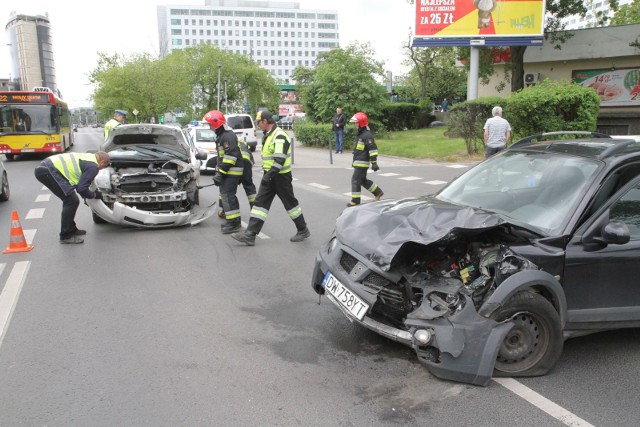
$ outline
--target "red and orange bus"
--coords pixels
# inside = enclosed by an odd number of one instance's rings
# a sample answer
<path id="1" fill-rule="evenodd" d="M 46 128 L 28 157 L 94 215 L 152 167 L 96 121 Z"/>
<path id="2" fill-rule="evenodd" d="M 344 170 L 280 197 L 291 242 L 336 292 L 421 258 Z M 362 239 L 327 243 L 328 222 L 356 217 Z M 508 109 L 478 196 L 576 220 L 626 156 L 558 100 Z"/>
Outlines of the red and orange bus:
<path id="1" fill-rule="evenodd" d="M 71 116 L 66 103 L 55 96 L 55 94 L 47 88 L 34 88 L 34 91 L 18 91 L 0 92 L 0 153 L 4 154 L 8 160 L 13 160 L 14 156 L 24 153 L 56 153 L 63 152 L 73 145 L 73 131 L 71 127 Z"/>

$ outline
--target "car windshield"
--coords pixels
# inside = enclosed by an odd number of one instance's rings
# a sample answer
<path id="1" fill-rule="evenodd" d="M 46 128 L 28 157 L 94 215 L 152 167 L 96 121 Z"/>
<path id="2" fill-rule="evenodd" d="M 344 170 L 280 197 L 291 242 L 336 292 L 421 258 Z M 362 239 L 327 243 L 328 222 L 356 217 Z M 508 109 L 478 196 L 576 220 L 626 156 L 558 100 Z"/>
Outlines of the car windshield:
<path id="1" fill-rule="evenodd" d="M 196 132 L 196 136 L 195 138 L 196 142 L 215 142 L 216 138 L 215 132 L 213 130 L 209 129 L 196 129 L 195 134 Z"/>
<path id="2" fill-rule="evenodd" d="M 560 232 L 581 199 L 587 184 L 601 164 L 596 160 L 557 153 L 537 153 L 509 150 L 504 153 L 491 158 L 468 171 L 438 193 L 436 197 L 441 200 L 457 204 L 479 208 L 496 213 L 509 222 L 525 227 L 545 236 L 555 235 Z"/>
<path id="3" fill-rule="evenodd" d="M 253 129 L 253 124 L 250 116 L 233 116 L 227 118 L 227 124 L 233 129 Z"/>

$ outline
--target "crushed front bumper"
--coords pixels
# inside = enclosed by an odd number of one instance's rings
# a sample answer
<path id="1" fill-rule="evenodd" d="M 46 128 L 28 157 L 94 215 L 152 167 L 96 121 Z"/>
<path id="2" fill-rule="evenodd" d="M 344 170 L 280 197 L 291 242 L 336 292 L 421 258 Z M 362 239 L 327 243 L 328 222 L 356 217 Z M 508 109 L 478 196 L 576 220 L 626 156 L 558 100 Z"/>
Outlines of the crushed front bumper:
<path id="1" fill-rule="evenodd" d="M 108 222 L 113 224 L 124 225 L 148 228 L 155 228 L 174 227 L 186 225 L 195 225 L 205 220 L 210 217 L 215 213 L 216 209 L 215 205 L 205 208 L 197 207 L 188 212 L 155 212 L 140 210 L 123 204 L 119 202 L 115 202 L 112 209 L 100 200 L 92 199 L 87 199 L 88 205 L 96 215 Z"/>
<path id="2" fill-rule="evenodd" d="M 499 323 L 479 315 L 476 311 L 472 301 L 468 299 L 462 309 L 449 317 L 441 317 L 429 319 L 419 318 L 410 313 L 403 322 L 406 328 L 402 329 L 384 322 L 383 318 L 373 319 L 371 309 L 362 320 L 358 320 L 339 304 L 329 293 L 325 294 L 322 282 L 328 271 L 351 291 L 355 293 L 372 307 L 378 302 L 378 295 L 371 289 L 362 285 L 357 279 L 365 276 L 372 272 L 368 268 L 371 264 L 359 258 L 357 265 L 348 272 L 340 263 L 343 248 L 332 239 L 321 248 L 316 258 L 312 279 L 312 287 L 316 293 L 327 295 L 341 310 L 349 320 L 357 323 L 383 336 L 413 348 L 420 362 L 424 364 L 432 374 L 440 378 L 477 385 L 486 386 L 491 379 L 497 355 L 502 342 L 513 325 L 509 322 Z M 430 338 L 426 344 L 415 337 L 427 333 Z"/>

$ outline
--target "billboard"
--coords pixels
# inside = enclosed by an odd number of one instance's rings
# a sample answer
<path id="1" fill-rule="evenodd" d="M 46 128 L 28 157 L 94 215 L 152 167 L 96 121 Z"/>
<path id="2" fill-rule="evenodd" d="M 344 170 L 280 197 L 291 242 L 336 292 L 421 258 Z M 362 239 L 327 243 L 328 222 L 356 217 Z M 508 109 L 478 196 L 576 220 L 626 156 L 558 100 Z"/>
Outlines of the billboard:
<path id="1" fill-rule="evenodd" d="M 416 18 L 415 33 L 416 37 L 458 38 L 481 37 L 539 37 L 543 35 L 545 0 L 416 0 Z"/>
<path id="2" fill-rule="evenodd" d="M 573 81 L 583 86 L 592 88 L 599 94 L 601 107 L 617 107 L 640 106 L 640 66 L 639 68 L 588 70 L 573 70 L 572 75 Z"/>

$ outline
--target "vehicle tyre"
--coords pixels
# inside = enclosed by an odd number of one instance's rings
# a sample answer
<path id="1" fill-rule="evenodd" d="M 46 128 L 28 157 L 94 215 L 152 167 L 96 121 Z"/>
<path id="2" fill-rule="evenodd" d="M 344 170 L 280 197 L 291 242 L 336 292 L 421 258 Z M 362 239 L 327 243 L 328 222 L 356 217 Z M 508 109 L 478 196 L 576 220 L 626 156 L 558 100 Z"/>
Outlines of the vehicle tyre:
<path id="1" fill-rule="evenodd" d="M 250 151 L 253 152 L 257 151 L 256 150 L 256 147 L 258 146 L 252 146 L 251 148 L 250 146 Z"/>
<path id="2" fill-rule="evenodd" d="M 11 153 L 9 154 L 5 154 L 5 158 L 9 161 L 13 161 L 14 159 L 14 157 L 15 155 Z"/>
<path id="3" fill-rule="evenodd" d="M 559 315 L 551 303 L 542 296 L 536 293 L 528 291 L 521 291 L 516 294 L 500 309 L 490 317 L 497 321 L 512 319 L 514 326 L 507 335 L 500 347 L 495 366 L 494 376 L 507 376 L 512 377 L 545 375 L 554 367 L 562 352 L 564 342 Z"/>
<path id="4" fill-rule="evenodd" d="M 92 214 L 93 222 L 96 224 L 103 224 L 107 223 L 107 221 L 100 217 L 95 213 L 92 212 Z"/>
<path id="5" fill-rule="evenodd" d="M 2 177 L 2 185 L 0 191 L 0 201 L 8 201 L 10 197 L 10 191 L 7 173 L 4 171 Z"/>

